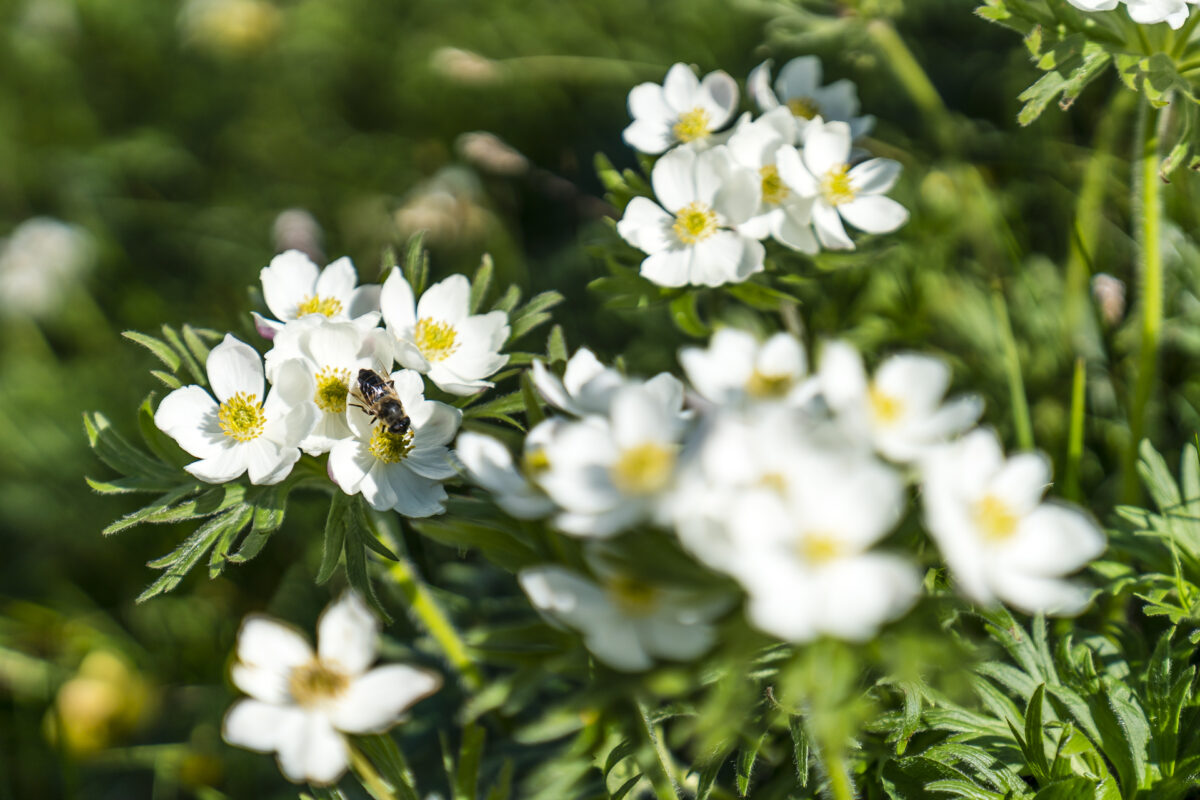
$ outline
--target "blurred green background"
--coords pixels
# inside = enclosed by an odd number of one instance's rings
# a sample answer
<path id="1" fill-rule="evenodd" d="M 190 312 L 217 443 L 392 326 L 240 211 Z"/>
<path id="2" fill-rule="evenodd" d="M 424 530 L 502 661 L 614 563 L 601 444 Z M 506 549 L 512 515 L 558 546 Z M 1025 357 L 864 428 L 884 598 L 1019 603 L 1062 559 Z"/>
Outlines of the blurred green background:
<path id="1" fill-rule="evenodd" d="M 967 0 L 870 0 L 810 4 L 716 0 L 453 0 L 419 3 L 354 0 L 0 0 L 0 237 L 8 237 L 0 266 L 0 798 L 295 797 L 268 758 L 228 748 L 219 741 L 219 720 L 234 695 L 224 680 L 238 622 L 250 610 L 265 610 L 309 628 L 330 594 L 311 585 L 324 510 L 318 499 L 294 501 L 287 524 L 259 559 L 212 582 L 196 574 L 172 595 L 135 608 L 131 600 L 152 577 L 144 562 L 174 547 L 182 529 L 143 528 L 103 541 L 100 528 L 139 503 L 90 494 L 82 477 L 108 475 L 88 451 L 80 413 L 93 408 L 132 432 L 136 405 L 154 388 L 150 357 L 118 334 L 187 322 L 256 340 L 249 322 L 258 272 L 278 249 L 300 246 L 321 262 L 349 254 L 365 280 L 375 279 L 383 249 L 425 229 L 436 275 L 473 270 L 484 251 L 494 255 L 500 277 L 533 292 L 555 287 L 569 298 L 557 314 L 572 347 L 586 343 L 608 358 L 624 351 L 636 371 L 670 368 L 683 337 L 660 306 L 648 314 L 606 309 L 586 285 L 606 270 L 582 243 L 617 248 L 591 160 L 602 150 L 621 168 L 637 163 L 620 141 L 628 89 L 681 61 L 743 77 L 762 60 L 814 52 L 824 56 L 827 76 L 855 78 L 866 110 L 880 118 L 870 147 L 907 167 L 896 195 L 914 214 L 900 235 L 847 258 L 779 264 L 810 279 L 796 288 L 813 339 L 843 331 L 873 352 L 913 347 L 944 352 L 954 361 L 961 383 L 988 397 L 988 419 L 1012 442 L 1007 381 L 991 295 L 995 286 L 1009 302 L 1040 446 L 1061 457 L 1073 358 L 1087 357 L 1093 412 L 1081 482 L 1105 507 L 1116 491 L 1109 476 L 1120 447 L 1124 309 L 1087 327 L 1083 341 L 1067 332 L 1064 301 L 1076 194 L 1097 125 L 1112 117 L 1114 157 L 1103 184 L 1096 248 L 1084 266 L 1131 282 L 1130 241 L 1123 231 L 1129 111 L 1108 105 L 1114 81 L 1091 88 L 1070 115 L 1053 112 L 1028 131 L 1015 127 L 1016 95 L 1037 76 L 1013 37 L 974 18 Z M 1173 250 L 1166 378 L 1178 391 L 1160 416 L 1166 433 L 1188 429 L 1200 392 L 1185 368 L 1196 348 L 1195 248 L 1181 237 Z M 941 109 L 915 103 L 904 69 L 864 24 L 872 16 L 895 26 L 945 102 Z M 1187 175 L 1173 187 L 1170 202 L 1185 229 L 1198 222 Z M 21 224 L 38 217 L 61 220 L 71 228 Z"/>

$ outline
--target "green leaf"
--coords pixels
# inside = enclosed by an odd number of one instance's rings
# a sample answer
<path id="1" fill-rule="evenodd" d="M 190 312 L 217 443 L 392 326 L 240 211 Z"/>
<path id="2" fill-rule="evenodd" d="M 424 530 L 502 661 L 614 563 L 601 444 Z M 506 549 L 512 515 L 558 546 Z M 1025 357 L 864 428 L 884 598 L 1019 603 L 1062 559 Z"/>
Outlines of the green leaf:
<path id="1" fill-rule="evenodd" d="M 700 318 L 697 307 L 698 293 L 694 291 L 685 291 L 669 303 L 670 316 L 677 328 L 688 335 L 700 338 L 705 338 L 709 336 L 712 329 Z"/>
<path id="2" fill-rule="evenodd" d="M 1083 777 L 1073 777 L 1051 783 L 1043 788 L 1034 796 L 1034 800 L 1093 800 L 1096 795 L 1097 786 L 1095 782 Z"/>
<path id="3" fill-rule="evenodd" d="M 486 296 L 494 274 L 494 264 L 491 255 L 486 253 L 482 257 L 481 262 L 471 282 L 470 299 L 469 307 L 472 314 L 477 312 Z"/>
<path id="4" fill-rule="evenodd" d="M 236 533 L 248 523 L 252 512 L 251 507 L 241 505 L 213 518 L 200 527 L 170 554 L 150 562 L 148 566 L 165 569 L 165 573 L 156 580 L 135 600 L 138 604 L 174 588 L 216 542 L 231 529 Z"/>
<path id="5" fill-rule="evenodd" d="M 162 325 L 163 336 L 182 358 L 183 363 L 192 375 L 195 383 L 201 386 L 208 386 L 206 371 L 196 359 L 194 355 L 188 348 L 177 333 L 169 325 Z"/>
<path id="6" fill-rule="evenodd" d="M 243 563 L 258 555 L 271 535 L 282 526 L 285 516 L 288 492 L 285 483 L 264 488 L 254 500 L 253 506 L 254 510 L 250 530 L 235 553 L 230 556 L 229 560 L 235 563 Z"/>
<path id="7" fill-rule="evenodd" d="M 458 761 L 454 783 L 454 800 L 476 800 L 479 772 L 486 735 L 485 729 L 477 723 L 470 723 L 463 729 Z"/>
<path id="8" fill-rule="evenodd" d="M 192 483 L 178 488 L 157 501 L 114 522 L 101 532 L 106 536 L 139 524 L 165 524 L 201 518 L 217 514 L 241 503 L 246 489 L 239 484 L 227 484 L 210 489 L 191 500 L 180 500 L 201 489 L 200 484 Z"/>
<path id="9" fill-rule="evenodd" d="M 491 400 L 485 403 L 474 405 L 464 409 L 463 416 L 467 419 L 485 418 L 500 419 L 507 419 L 510 414 L 525 410 L 525 402 L 521 392 L 517 391 Z"/>
<path id="10" fill-rule="evenodd" d="M 722 291 L 732 296 L 741 302 L 755 309 L 768 312 L 777 312 L 784 305 L 795 305 L 799 303 L 798 299 L 782 291 L 752 280 L 737 284 L 733 284 L 722 287 Z"/>
<path id="11" fill-rule="evenodd" d="M 136 476 L 154 479 L 166 479 L 176 484 L 181 476 L 181 472 L 172 466 L 162 463 L 131 443 L 114 429 L 107 418 L 99 412 L 85 413 L 83 418 L 90 447 L 101 460 L 113 469 L 125 476 Z"/>
<path id="12" fill-rule="evenodd" d="M 362 524 L 361 500 L 357 511 L 353 509 L 347 522 L 343 549 L 345 556 L 345 570 L 348 582 L 380 615 L 386 623 L 392 622 L 392 617 L 382 604 L 376 592 L 368 571 L 366 551 L 368 538 L 375 538 Z"/>
<path id="13" fill-rule="evenodd" d="M 546 418 L 540 398 L 533 384 L 530 371 L 526 371 L 521 374 L 520 383 L 522 401 L 527 423 L 530 429 L 541 423 Z"/>
<path id="14" fill-rule="evenodd" d="M 1027 704 L 1025 714 L 1025 738 L 1026 754 L 1029 759 L 1029 765 L 1034 776 L 1040 783 L 1048 782 L 1050 775 L 1050 767 L 1046 755 L 1042 714 L 1045 691 L 1045 684 L 1040 684 L 1036 689 Z"/>
<path id="15" fill-rule="evenodd" d="M 175 375 L 159 370 L 151 370 L 149 373 L 170 389 L 177 389 L 182 387 L 183 383 Z"/>
<path id="16" fill-rule="evenodd" d="M 514 284 L 509 286 L 504 295 L 493 305 L 491 310 L 500 310 L 511 314 L 513 310 L 519 302 L 521 297 L 521 291 L 519 287 Z M 510 334 L 510 341 L 513 337 Z"/>
<path id="17" fill-rule="evenodd" d="M 744 797 L 748 796 L 751 777 L 754 765 L 767 734 L 765 730 L 761 735 L 754 739 L 743 742 L 738 754 L 736 765 L 736 784 L 739 796 Z"/>
<path id="18" fill-rule="evenodd" d="M 428 279 L 429 265 L 428 255 L 423 246 L 424 232 L 420 231 L 411 236 L 407 244 L 402 274 L 411 287 L 415 297 L 419 297 L 424 291 Z"/>
<path id="19" fill-rule="evenodd" d="M 183 340 L 187 347 L 198 363 L 206 364 L 210 349 L 202 340 L 195 329 L 188 324 L 184 324 L 181 329 Z"/>
<path id="20" fill-rule="evenodd" d="M 547 359 L 548 365 L 553 365 L 560 362 L 564 363 L 569 359 L 567 346 L 561 325 L 555 325 L 551 330 L 547 342 Z"/>
<path id="21" fill-rule="evenodd" d="M 85 481 L 89 487 L 100 494 L 155 493 L 156 494 L 169 491 L 175 487 L 175 483 L 171 481 L 149 479 L 138 477 L 131 477 L 108 480 L 93 479 L 85 476 Z"/>
<path id="22" fill-rule="evenodd" d="M 499 774 L 493 783 L 492 787 L 486 796 L 486 800 L 509 800 L 512 789 L 512 782 L 514 771 L 514 762 L 510 759 L 506 758 L 503 763 Z"/>
<path id="23" fill-rule="evenodd" d="M 411 770 L 394 739 L 386 734 L 371 735 L 355 737 L 355 742 L 365 758 L 373 765 L 380 775 L 393 789 L 396 795 L 396 800 L 421 800 L 415 788 L 415 781 Z"/>
<path id="24" fill-rule="evenodd" d="M 122 333 L 123 337 L 140 345 L 148 350 L 174 373 L 181 365 L 181 358 L 167 343 L 155 337 L 135 331 L 129 330 Z"/>
<path id="25" fill-rule="evenodd" d="M 530 299 L 528 303 L 512 315 L 510 322 L 511 333 L 508 341 L 515 341 L 534 328 L 551 319 L 548 310 L 561 303 L 564 299 L 560 292 L 554 291 L 546 291 Z"/>
<path id="26" fill-rule="evenodd" d="M 810 745 L 807 733 L 804 727 L 802 717 L 791 715 L 788 720 L 789 726 L 789 731 L 793 744 L 793 761 L 799 787 L 807 787 L 810 765 Z"/>
<path id="27" fill-rule="evenodd" d="M 165 464 L 171 466 L 180 465 L 191 461 L 191 457 L 186 455 L 170 437 L 158 428 L 154 421 L 154 410 L 153 405 L 154 393 L 150 393 L 143 401 L 139 407 L 137 416 L 140 433 L 143 441 L 155 457 Z M 186 456 L 186 461 L 181 460 L 181 456 Z"/>
<path id="28" fill-rule="evenodd" d="M 1005 796 L 982 788 L 966 780 L 950 779 L 944 779 L 931 782 L 924 788 L 930 792 L 944 793 L 954 797 L 966 798 L 970 800 L 1006 800 Z"/>
<path id="29" fill-rule="evenodd" d="M 352 506 L 356 499 L 339 491 L 335 491 L 332 496 L 325 527 L 322 560 L 315 581 L 317 585 L 324 585 L 333 575 L 343 550 L 347 530 L 353 510 Z"/>

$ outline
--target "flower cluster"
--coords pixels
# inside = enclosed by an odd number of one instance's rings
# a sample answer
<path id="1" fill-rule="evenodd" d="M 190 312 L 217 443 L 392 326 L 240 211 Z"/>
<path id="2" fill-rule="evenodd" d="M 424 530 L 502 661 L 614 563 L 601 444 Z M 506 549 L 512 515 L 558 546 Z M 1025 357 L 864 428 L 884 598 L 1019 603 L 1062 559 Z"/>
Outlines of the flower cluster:
<path id="1" fill-rule="evenodd" d="M 664 373 L 647 380 L 629 379 L 582 348 L 569 361 L 561 377 L 535 361 L 533 384 L 548 404 L 561 411 L 530 430 L 518 460 L 496 439 L 474 433 L 460 435 L 458 452 L 474 482 L 491 492 L 501 507 L 518 519 L 548 518 L 561 532 L 584 539 L 593 578 L 557 565 L 525 569 L 519 579 L 534 605 L 554 621 L 579 629 L 596 657 L 619 669 L 645 669 L 655 657 L 687 659 L 704 651 L 714 639 L 713 620 L 730 606 L 729 597 L 698 596 L 616 572 L 598 554 L 621 545 L 621 536 L 645 535 L 646 528 L 668 529 L 697 561 L 736 580 L 746 594 L 746 613 L 754 627 L 784 640 L 803 642 L 824 635 L 863 641 L 911 608 L 923 589 L 916 558 L 903 552 L 894 534 L 909 518 L 909 487 L 920 487 L 924 523 L 964 595 L 985 604 L 1001 600 L 1028 612 L 1073 613 L 1084 607 L 1088 594 L 1063 578 L 1103 551 L 1104 537 L 1084 511 L 1041 499 L 1049 480 L 1049 462 L 1039 454 L 1024 453 L 1006 459 L 993 431 L 973 427 L 983 408 L 974 396 L 946 397 L 951 369 L 939 358 L 911 353 L 892 355 L 869 375 L 856 348 L 842 341 L 827 342 L 814 372 L 799 338 L 781 332 L 761 342 L 748 332 L 724 327 L 705 348 L 687 348 L 679 356 L 688 384 Z"/>
<path id="2" fill-rule="evenodd" d="M 1135 23 L 1150 24 L 1165 22 L 1173 29 L 1179 29 L 1187 19 L 1191 10 L 1190 5 L 1196 4 L 1198 0 L 1067 0 L 1075 7 L 1085 11 L 1094 12 L 1114 10 L 1120 3 L 1124 4 L 1130 17 Z"/>
<path id="3" fill-rule="evenodd" d="M 469 396 L 493 385 L 486 380 L 508 361 L 499 351 L 509 337 L 507 314 L 501 310 L 479 315 L 471 314 L 469 281 L 459 274 L 432 286 L 417 299 L 400 269 L 393 269 L 382 285 L 360 285 L 351 260 L 340 258 L 321 271 L 305 254 L 292 250 L 278 255 L 261 273 L 264 299 L 275 320 L 254 314 L 257 330 L 273 344 L 263 359 L 253 347 L 230 336 L 211 350 L 207 360 L 208 389 L 195 385 L 178 388 L 161 401 L 154 422 L 198 460 L 185 468 L 200 480 L 220 484 L 247 474 L 252 484 L 274 484 L 284 479 L 302 455 L 328 455 L 328 474 L 346 494 L 360 494 L 377 510 L 393 509 L 412 518 L 442 513 L 447 495 L 442 483 L 457 472 L 448 446 L 461 424 L 461 411 L 449 405 L 425 398 L 425 376 L 443 392 Z M 382 398 L 395 401 L 386 414 L 377 402 Z M 361 375 L 376 382 L 364 388 Z"/>
<path id="4" fill-rule="evenodd" d="M 725 72 L 712 72 L 701 80 L 683 63 L 672 66 L 663 84 L 643 83 L 629 93 L 629 108 L 633 121 L 623 133 L 626 143 L 645 154 L 659 155 L 650 176 L 655 199 L 638 195 L 629 202 L 617 227 L 624 240 L 647 254 L 640 273 L 660 286 L 717 285 L 743 281 L 764 268 L 766 238 L 805 254 L 856 247 L 844 224 L 868 233 L 893 232 L 907 220 L 907 210 L 886 195 L 899 176 L 900 164 L 890 159 L 863 157 L 851 148 L 853 140 L 868 131 L 874 119 L 860 116 L 854 85 L 845 79 L 822 87 L 820 60 L 810 56 L 790 60 L 772 87 L 769 62 L 756 67 L 747 81 L 749 93 L 762 113 L 756 118 L 747 112 L 725 130 L 735 115 L 739 97 L 737 85 Z"/>

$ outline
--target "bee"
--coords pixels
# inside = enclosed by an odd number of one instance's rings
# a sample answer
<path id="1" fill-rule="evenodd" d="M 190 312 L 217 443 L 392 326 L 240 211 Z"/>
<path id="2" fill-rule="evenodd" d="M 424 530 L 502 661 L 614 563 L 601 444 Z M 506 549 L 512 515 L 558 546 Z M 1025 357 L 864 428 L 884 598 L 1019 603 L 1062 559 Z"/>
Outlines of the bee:
<path id="1" fill-rule="evenodd" d="M 391 435 L 403 435 L 411 429 L 411 420 L 406 413 L 394 387 L 394 382 L 375 370 L 363 368 L 358 371 L 357 385 L 351 392 L 351 396 L 359 402 L 355 405 L 376 419 Z"/>

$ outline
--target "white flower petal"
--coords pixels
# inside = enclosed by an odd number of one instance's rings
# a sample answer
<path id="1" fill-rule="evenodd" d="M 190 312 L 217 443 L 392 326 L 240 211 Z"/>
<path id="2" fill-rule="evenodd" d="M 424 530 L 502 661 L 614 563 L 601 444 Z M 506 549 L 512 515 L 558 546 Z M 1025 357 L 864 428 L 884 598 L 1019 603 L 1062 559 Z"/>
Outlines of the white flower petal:
<path id="1" fill-rule="evenodd" d="M 237 650 L 238 661 L 244 665 L 270 671 L 286 677 L 294 667 L 307 663 L 313 659 L 313 652 L 307 641 L 299 631 L 272 618 L 260 615 L 251 615 L 244 620 L 238 633 Z"/>
<path id="2" fill-rule="evenodd" d="M 315 294 L 322 298 L 333 298 L 342 301 L 344 311 L 348 309 L 358 280 L 356 271 L 351 260 L 347 257 L 342 257 L 327 265 L 322 271 L 315 284 Z"/>
<path id="3" fill-rule="evenodd" d="M 333 725 L 340 730 L 355 734 L 381 733 L 395 723 L 413 704 L 437 691 L 442 683 L 441 677 L 432 671 L 400 664 L 377 667 L 355 680 L 344 695 L 339 698 L 331 714 Z"/>
<path id="4" fill-rule="evenodd" d="M 643 197 L 635 197 L 629 203 L 622 218 L 617 225 L 618 232 L 627 243 L 647 253 L 651 254 L 667 249 L 676 243 L 677 239 L 672 229 L 675 219 L 650 199 Z"/>
<path id="5" fill-rule="evenodd" d="M 778 107 L 780 102 L 770 87 L 771 60 L 767 60 L 752 69 L 746 81 L 747 91 L 759 110 L 765 112 Z"/>
<path id="6" fill-rule="evenodd" d="M 793 191 L 802 197 L 810 198 L 815 197 L 821 192 L 819 182 L 805 165 L 799 150 L 792 146 L 782 146 L 775 152 L 776 164 L 781 180 Z"/>
<path id="7" fill-rule="evenodd" d="M 698 98 L 701 106 L 709 113 L 712 130 L 720 129 L 732 118 L 738 103 L 738 90 L 736 81 L 724 71 L 715 71 L 706 75 L 700 83 Z"/>
<path id="8" fill-rule="evenodd" d="M 805 165 L 810 173 L 815 176 L 823 176 L 832 169 L 848 163 L 851 147 L 851 137 L 848 124 L 840 122 L 829 122 L 819 126 L 815 122 L 807 128 L 802 156 Z"/>
<path id="9" fill-rule="evenodd" d="M 677 287 L 686 285 L 690 279 L 693 250 L 688 248 L 681 248 L 661 251 L 648 256 L 641 264 L 640 274 L 657 285 L 667 287 Z"/>
<path id="10" fill-rule="evenodd" d="M 190 464 L 185 467 L 185 471 L 203 481 L 215 484 L 226 483 L 240 476 L 246 469 L 246 455 L 242 446 L 235 445 L 226 447 L 215 455 Z"/>
<path id="11" fill-rule="evenodd" d="M 822 76 L 822 68 L 820 60 L 817 56 L 810 55 L 797 57 L 788 61 L 781 69 L 775 85 L 777 96 L 785 102 L 790 99 L 813 96 L 820 85 Z"/>
<path id="12" fill-rule="evenodd" d="M 860 196 L 848 203 L 838 206 L 838 211 L 845 220 L 855 227 L 868 233 L 880 234 L 895 231 L 908 220 L 908 211 L 896 201 L 881 195 Z"/>
<path id="13" fill-rule="evenodd" d="M 348 755 L 345 740 L 335 730 L 324 714 L 315 712 L 303 712 L 285 728 L 281 730 L 278 748 L 278 763 L 285 777 L 295 782 L 309 782 L 322 785 L 333 783 L 348 767 Z"/>
<path id="14" fill-rule="evenodd" d="M 411 330 L 416 322 L 415 300 L 411 287 L 405 279 L 399 267 L 393 267 L 383 284 L 379 300 L 383 320 L 388 329 L 395 335 Z"/>
<path id="15" fill-rule="evenodd" d="M 252 699 L 242 699 L 235 703 L 226 714 L 222 726 L 222 737 L 229 744 L 259 752 L 268 753 L 277 750 L 286 732 L 301 723 L 302 712 L 294 707 L 271 704 Z"/>
<path id="16" fill-rule="evenodd" d="M 628 95 L 628 109 L 631 117 L 635 120 L 645 120 L 665 123 L 675 118 L 676 112 L 667 105 L 662 86 L 651 82 L 647 82 L 635 86 Z"/>
<path id="17" fill-rule="evenodd" d="M 400 465 L 383 471 L 388 485 L 388 492 L 393 499 L 385 508 L 390 508 L 405 516 L 415 518 L 423 518 L 444 513 L 447 494 L 444 487 L 440 482 L 425 478 Z M 385 510 L 378 506 L 376 510 Z"/>
<path id="18" fill-rule="evenodd" d="M 356 592 L 347 591 L 339 599 L 324 610 L 318 623 L 318 653 L 322 662 L 336 663 L 344 673 L 354 676 L 363 674 L 376 658 L 380 626 L 378 620 Z"/>
<path id="19" fill-rule="evenodd" d="M 430 287 L 422 294 L 417 306 L 418 319 L 432 319 L 454 325 L 469 315 L 470 283 L 464 275 L 455 274 Z"/>
<path id="20" fill-rule="evenodd" d="M 264 376 L 262 359 L 252 347 L 227 334 L 222 342 L 211 350 L 207 359 L 207 375 L 214 394 L 219 402 L 224 402 L 234 395 L 240 392 L 256 397 L 261 402 L 264 397 Z"/>
<path id="21" fill-rule="evenodd" d="M 1022 520 L 1014 539 L 1007 543 L 1002 556 L 1005 564 L 1028 574 L 1055 577 L 1073 572 L 1097 557 L 1104 551 L 1106 544 L 1104 535 L 1094 521 L 1079 508 L 1055 502 L 1049 502 L 1041 505 Z"/>
<path id="22" fill-rule="evenodd" d="M 838 211 L 820 199 L 813 205 L 813 225 L 817 238 L 824 248 L 832 250 L 855 250 L 854 242 L 848 236 L 842 223 Z"/>
<path id="23" fill-rule="evenodd" d="M 289 250 L 274 257 L 269 266 L 262 269 L 260 273 L 264 299 L 268 307 L 277 319 L 285 321 L 296 318 L 298 305 L 312 295 L 318 278 L 319 269 L 305 254 L 297 250 Z"/>
<path id="24" fill-rule="evenodd" d="M 622 137 L 626 144 L 639 152 L 652 155 L 656 155 L 667 151 L 675 142 L 671 125 L 657 120 L 644 120 L 640 119 L 634 121 L 623 130 Z"/>
<path id="25" fill-rule="evenodd" d="M 225 448 L 225 436 L 218 424 L 217 414 L 218 406 L 209 393 L 200 387 L 192 385 L 174 390 L 163 399 L 155 413 L 154 419 L 156 426 L 174 439 L 186 452 L 200 459 L 216 456 Z"/>
<path id="26" fill-rule="evenodd" d="M 895 160 L 882 158 L 874 158 L 852 167 L 848 173 L 848 177 L 856 193 L 862 195 L 884 194 L 890 190 L 895 183 L 901 171 L 901 164 Z"/>
<path id="27" fill-rule="evenodd" d="M 280 482 L 289 474 L 293 465 L 299 460 L 300 454 L 298 447 L 282 448 L 273 442 L 261 438 L 243 445 L 244 456 L 249 477 L 251 483 L 257 485 L 272 485 Z"/>
<path id="28" fill-rule="evenodd" d="M 663 86 L 665 102 L 677 113 L 691 110 L 696 104 L 699 87 L 699 81 L 692 69 L 683 63 L 676 63 L 669 70 L 665 78 Z"/>
<path id="29" fill-rule="evenodd" d="M 674 214 L 697 199 L 697 191 L 695 181 L 697 154 L 692 148 L 680 147 L 667 152 L 655 164 L 651 173 L 651 182 L 658 201 L 669 213 Z"/>

